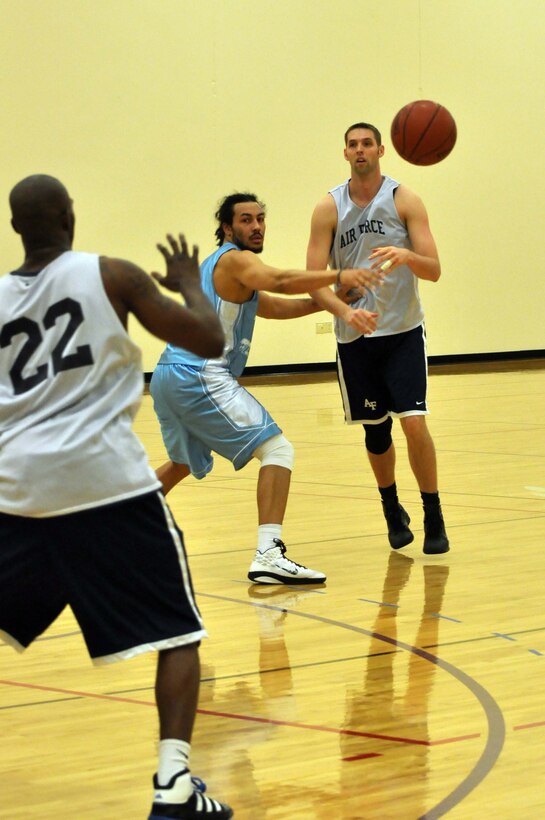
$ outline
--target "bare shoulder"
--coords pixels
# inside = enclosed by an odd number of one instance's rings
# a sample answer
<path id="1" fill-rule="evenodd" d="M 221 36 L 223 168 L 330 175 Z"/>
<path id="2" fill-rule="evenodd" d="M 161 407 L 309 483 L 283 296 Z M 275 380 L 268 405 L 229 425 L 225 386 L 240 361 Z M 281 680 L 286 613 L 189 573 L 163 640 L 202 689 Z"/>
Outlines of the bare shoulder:
<path id="1" fill-rule="evenodd" d="M 425 210 L 424 204 L 420 196 L 411 189 L 401 183 L 396 190 L 395 195 L 395 203 L 399 214 L 404 218 L 411 215 Z"/>
<path id="2" fill-rule="evenodd" d="M 331 194 L 328 194 L 319 200 L 315 207 L 313 214 L 313 220 L 317 220 L 323 224 L 336 225 L 337 219 L 337 207 L 334 199 Z"/>
<path id="3" fill-rule="evenodd" d="M 127 260 L 102 256 L 100 258 L 100 269 L 105 289 L 110 294 L 118 296 L 131 292 L 135 294 L 148 294 L 158 289 L 145 271 L 133 263 Z"/>
<path id="4" fill-rule="evenodd" d="M 216 272 L 224 275 L 228 275 L 236 277 L 239 273 L 244 271 L 249 267 L 261 262 L 253 251 L 233 249 L 223 254 L 218 261 L 216 267 Z"/>

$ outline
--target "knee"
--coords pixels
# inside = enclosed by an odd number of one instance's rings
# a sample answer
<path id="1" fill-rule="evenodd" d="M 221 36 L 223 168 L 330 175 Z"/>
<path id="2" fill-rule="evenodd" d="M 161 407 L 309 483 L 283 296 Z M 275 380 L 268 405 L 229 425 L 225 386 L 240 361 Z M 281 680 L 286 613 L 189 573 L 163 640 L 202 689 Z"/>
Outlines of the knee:
<path id="1" fill-rule="evenodd" d="M 417 441 L 422 439 L 428 435 L 427 427 L 425 417 L 421 415 L 416 415 L 412 416 L 406 416 L 401 419 L 401 426 L 406 437 L 409 440 Z"/>
<path id="2" fill-rule="evenodd" d="M 260 461 L 262 467 L 270 465 L 284 467 L 293 471 L 294 459 L 294 449 L 292 444 L 281 434 L 277 434 L 263 443 L 254 451 L 253 456 Z"/>
<path id="3" fill-rule="evenodd" d="M 371 453 L 375 455 L 382 455 L 388 450 L 392 443 L 392 438 L 391 434 L 392 426 L 392 420 L 389 416 L 387 420 L 376 425 L 364 424 L 366 449 Z"/>

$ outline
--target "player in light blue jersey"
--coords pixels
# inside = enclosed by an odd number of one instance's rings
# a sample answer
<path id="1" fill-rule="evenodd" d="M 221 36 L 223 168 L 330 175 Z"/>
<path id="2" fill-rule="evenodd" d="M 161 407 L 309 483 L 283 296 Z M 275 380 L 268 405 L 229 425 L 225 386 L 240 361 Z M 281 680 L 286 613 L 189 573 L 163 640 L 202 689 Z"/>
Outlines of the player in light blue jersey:
<path id="1" fill-rule="evenodd" d="M 419 280 L 438 281 L 441 271 L 438 255 L 425 208 L 420 198 L 406 187 L 381 173 L 380 161 L 385 151 L 378 128 L 367 123 L 356 123 L 346 130 L 344 156 L 351 168 L 351 178 L 330 191 L 318 204 L 313 213 L 307 259 L 308 267 L 365 266 L 372 270 L 388 269 L 383 287 L 366 293 L 358 302 L 346 304 L 328 287 L 312 293 L 315 300 L 335 316 L 338 373 L 347 423 L 363 423 L 368 456 L 380 491 L 391 548 L 398 549 L 413 541 L 409 515 L 399 503 L 395 478 L 395 450 L 391 435 L 392 417 L 398 417 L 407 441 L 410 464 L 420 489 L 424 510 L 424 552 L 430 554 L 445 553 L 449 548 L 439 499 L 435 447 L 426 424 L 427 364 L 423 312 L 418 291 Z M 377 326 L 371 334 L 361 326 L 359 310 L 366 309 L 378 312 Z"/>
<path id="2" fill-rule="evenodd" d="M 326 581 L 326 575 L 286 558 L 282 530 L 294 458 L 293 447 L 269 413 L 237 380 L 244 368 L 250 348 L 256 316 L 272 319 L 287 319 L 307 315 L 321 309 L 311 298 L 282 299 L 264 291 L 291 294 L 307 293 L 311 289 L 339 282 L 348 287 L 372 286 L 382 280 L 381 273 L 351 269 L 336 271 L 319 270 L 309 271 L 278 270 L 263 263 L 258 256 L 262 251 L 265 233 L 265 208 L 253 193 L 235 193 L 224 198 L 216 214 L 218 225 L 216 235 L 219 248 L 201 264 L 201 282 L 221 321 L 226 340 L 222 355 L 217 358 L 203 358 L 171 345 L 167 346 L 153 374 L 150 386 L 169 460 L 156 471 L 166 493 L 189 474 L 203 479 L 213 467 L 213 451 L 230 460 L 237 471 L 255 457 L 261 464 L 257 487 L 258 531 L 256 551 L 248 573 L 249 580 L 259 584 L 314 584 Z M 356 313 L 366 332 L 376 327 L 374 314 L 361 308 Z"/>

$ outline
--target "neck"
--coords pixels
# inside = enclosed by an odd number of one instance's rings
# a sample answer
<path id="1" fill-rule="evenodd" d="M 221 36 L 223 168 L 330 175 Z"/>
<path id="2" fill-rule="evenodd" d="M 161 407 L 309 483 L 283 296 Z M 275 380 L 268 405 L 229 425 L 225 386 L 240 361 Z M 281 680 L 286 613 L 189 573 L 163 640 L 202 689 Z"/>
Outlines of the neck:
<path id="1" fill-rule="evenodd" d="M 350 197 L 358 203 L 362 202 L 365 204 L 371 201 L 381 188 L 384 179 L 380 171 L 370 177 L 352 176 L 349 183 L 349 189 Z"/>
<path id="2" fill-rule="evenodd" d="M 25 246 L 25 259 L 20 269 L 30 272 L 36 272 L 40 270 L 59 256 L 70 249 L 69 243 L 63 243 L 58 245 L 53 245 L 46 247 L 33 247 Z"/>

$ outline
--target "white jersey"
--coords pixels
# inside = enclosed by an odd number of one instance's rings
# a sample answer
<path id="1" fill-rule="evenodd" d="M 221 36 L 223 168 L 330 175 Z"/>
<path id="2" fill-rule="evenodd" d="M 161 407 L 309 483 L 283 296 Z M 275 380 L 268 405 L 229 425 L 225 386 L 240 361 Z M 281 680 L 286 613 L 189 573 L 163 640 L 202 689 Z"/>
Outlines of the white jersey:
<path id="1" fill-rule="evenodd" d="M 347 268 L 370 267 L 369 255 L 375 248 L 389 245 L 405 248 L 412 248 L 406 227 L 399 217 L 394 200 L 394 194 L 400 183 L 385 175 L 380 189 L 368 205 L 362 208 L 352 201 L 349 190 L 349 179 L 329 192 L 336 204 L 338 217 L 337 227 L 331 252 L 330 264 L 332 268 Z M 407 266 L 400 266 L 386 276 L 383 284 L 374 291 L 365 291 L 365 296 L 350 306 L 378 312 L 377 329 L 370 337 L 391 335 L 411 330 L 423 323 L 424 315 L 418 292 L 418 279 Z M 336 317 L 335 326 L 337 340 L 342 343 L 352 341 L 363 335 Z"/>
<path id="2" fill-rule="evenodd" d="M 150 466 L 144 449 L 132 430 L 132 422 L 141 401 L 143 382 L 140 349 L 133 343 L 123 327 L 104 290 L 97 255 L 67 251 L 35 275 L 17 272 L 0 276 L 0 512 L 33 517 L 58 515 L 120 501 L 158 489 L 161 485 Z"/>

